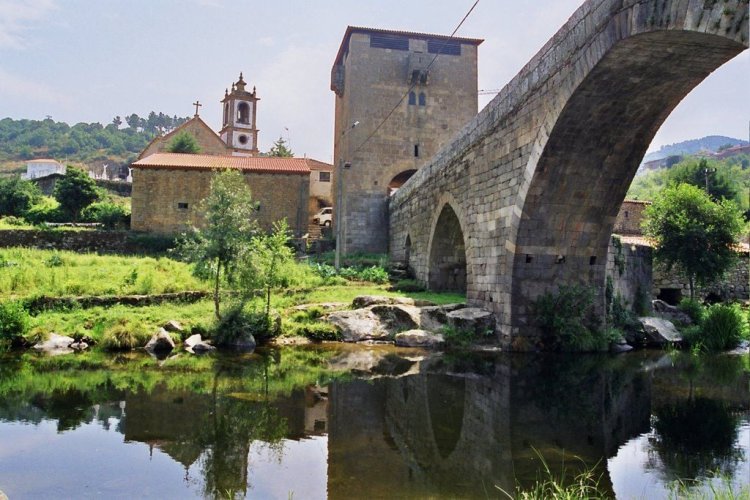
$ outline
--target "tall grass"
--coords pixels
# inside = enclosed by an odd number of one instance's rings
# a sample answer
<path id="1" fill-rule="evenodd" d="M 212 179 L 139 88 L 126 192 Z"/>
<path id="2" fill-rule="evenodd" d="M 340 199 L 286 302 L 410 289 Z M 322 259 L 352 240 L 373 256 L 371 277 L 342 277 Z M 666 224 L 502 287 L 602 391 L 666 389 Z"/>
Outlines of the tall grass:
<path id="1" fill-rule="evenodd" d="M 685 333 L 685 337 L 688 343 L 695 348 L 709 352 L 715 352 L 735 348 L 742 339 L 747 337 L 747 328 L 746 319 L 742 311 L 734 305 L 715 304 L 707 309 L 704 315 L 703 320 L 698 328 L 690 328 Z"/>
<path id="2" fill-rule="evenodd" d="M 208 284 L 192 276 L 189 265 L 164 257 L 109 256 L 92 254 L 77 254 L 72 252 L 18 248 L 0 249 L 0 299 L 12 297 L 22 298 L 35 295 L 63 296 L 90 295 L 149 294 L 208 289 Z"/>

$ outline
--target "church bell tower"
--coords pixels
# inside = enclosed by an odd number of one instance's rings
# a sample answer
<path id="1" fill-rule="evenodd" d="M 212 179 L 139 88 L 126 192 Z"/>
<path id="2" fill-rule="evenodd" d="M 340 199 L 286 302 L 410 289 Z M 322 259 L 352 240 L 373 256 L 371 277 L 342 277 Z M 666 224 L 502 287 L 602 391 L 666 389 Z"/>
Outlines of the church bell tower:
<path id="1" fill-rule="evenodd" d="M 251 93 L 245 89 L 246 85 L 241 72 L 238 81 L 232 84 L 231 93 L 227 88 L 223 101 L 223 124 L 220 133 L 220 137 L 232 150 L 232 154 L 236 156 L 258 156 L 257 142 L 258 130 L 256 126 L 257 99 L 255 87 Z"/>

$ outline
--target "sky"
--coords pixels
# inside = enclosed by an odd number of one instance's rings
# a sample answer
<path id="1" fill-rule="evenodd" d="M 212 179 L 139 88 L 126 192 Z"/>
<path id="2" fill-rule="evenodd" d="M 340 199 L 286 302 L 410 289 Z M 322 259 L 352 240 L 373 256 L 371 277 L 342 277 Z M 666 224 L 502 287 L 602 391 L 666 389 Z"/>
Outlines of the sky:
<path id="1" fill-rule="evenodd" d="M 254 0 L 0 0 L 0 117 L 44 119 L 47 115 L 58 121 L 110 123 L 114 117 L 135 113 L 144 117 L 151 111 L 180 116 L 192 116 L 196 98 L 203 104 L 199 115 L 217 131 L 220 126 L 223 93 L 242 71 L 249 86 L 256 86 L 260 100 L 258 107 L 259 149 L 264 152 L 282 135 L 298 157 L 303 155 L 332 162 L 334 95 L 330 88 L 330 70 L 347 25 L 447 34 L 451 34 L 475 0 L 277 0 L 273 2 Z M 479 49 L 479 90 L 496 91 L 504 86 L 581 5 L 581 0 L 537 0 L 530 2 L 503 0 L 481 0 L 456 35 L 486 39 Z M 711 134 L 747 139 L 750 117 L 750 51 L 746 51 L 714 72 L 688 95 L 662 126 L 649 149 Z M 480 109 L 492 98 L 490 94 L 480 96 Z"/>

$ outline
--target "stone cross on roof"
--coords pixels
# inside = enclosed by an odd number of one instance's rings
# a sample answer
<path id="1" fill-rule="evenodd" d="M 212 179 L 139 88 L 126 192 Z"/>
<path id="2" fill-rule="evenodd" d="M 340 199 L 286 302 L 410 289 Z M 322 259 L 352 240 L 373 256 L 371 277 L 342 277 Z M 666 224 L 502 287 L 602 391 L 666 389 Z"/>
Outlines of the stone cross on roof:
<path id="1" fill-rule="evenodd" d="M 197 99 L 196 102 L 192 103 L 196 108 L 195 113 L 196 118 L 199 114 L 199 107 L 203 106 L 202 105 Z"/>

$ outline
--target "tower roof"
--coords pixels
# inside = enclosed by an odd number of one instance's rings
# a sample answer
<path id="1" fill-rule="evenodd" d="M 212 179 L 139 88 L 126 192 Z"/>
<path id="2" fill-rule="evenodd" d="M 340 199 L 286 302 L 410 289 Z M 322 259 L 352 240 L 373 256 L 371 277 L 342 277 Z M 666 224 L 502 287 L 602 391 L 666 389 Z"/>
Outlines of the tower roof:
<path id="1" fill-rule="evenodd" d="M 400 36 L 412 39 L 454 41 L 477 46 L 482 43 L 485 39 L 470 38 L 408 31 L 383 29 L 354 26 L 348 26 L 345 33 L 334 63 L 334 66 L 342 63 L 343 57 L 348 51 L 349 42 L 350 38 L 353 33 L 378 34 Z"/>

